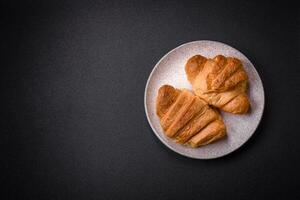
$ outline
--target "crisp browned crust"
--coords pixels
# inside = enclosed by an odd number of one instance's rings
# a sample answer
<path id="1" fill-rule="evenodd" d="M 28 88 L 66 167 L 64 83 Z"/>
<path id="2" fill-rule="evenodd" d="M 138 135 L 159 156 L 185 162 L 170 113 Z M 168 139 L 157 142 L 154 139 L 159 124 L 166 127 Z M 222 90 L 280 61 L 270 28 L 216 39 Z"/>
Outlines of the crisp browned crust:
<path id="1" fill-rule="evenodd" d="M 160 119 L 160 123 L 165 133 L 168 137 L 173 138 L 179 143 L 183 144 L 187 144 L 193 147 L 197 147 L 203 145 L 208 144 L 217 140 L 225 136 L 226 134 L 226 129 L 221 117 L 219 113 L 215 110 L 209 107 L 207 103 L 189 91 L 187 90 L 178 90 L 173 87 L 168 85 L 164 85 L 159 89 L 157 99 L 156 105 L 157 113 Z"/>
<path id="2" fill-rule="evenodd" d="M 249 100 L 246 94 L 247 87 L 248 77 L 243 67 L 242 63 L 239 59 L 230 57 L 225 57 L 221 55 L 218 55 L 212 59 L 208 59 L 200 55 L 195 55 L 188 60 L 185 67 L 186 74 L 188 79 L 192 85 L 194 90 L 195 94 L 202 98 L 209 103 L 209 104 L 219 108 L 224 111 L 233 113 L 238 114 L 242 114 L 247 112 L 250 106 Z"/>

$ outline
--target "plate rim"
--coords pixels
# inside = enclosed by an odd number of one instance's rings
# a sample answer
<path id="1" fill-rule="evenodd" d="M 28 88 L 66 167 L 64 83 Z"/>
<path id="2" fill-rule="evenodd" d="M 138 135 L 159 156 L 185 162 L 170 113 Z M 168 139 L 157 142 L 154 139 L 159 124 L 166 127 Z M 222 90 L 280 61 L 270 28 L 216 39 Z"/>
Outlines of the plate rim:
<path id="1" fill-rule="evenodd" d="M 156 136 L 164 145 L 174 152 L 182 156 L 194 159 L 201 160 L 210 160 L 223 157 L 230 154 L 234 152 L 240 148 L 253 136 L 260 124 L 264 114 L 265 104 L 265 92 L 263 82 L 258 72 L 252 62 L 246 57 L 244 53 L 228 44 L 219 41 L 211 40 L 194 40 L 196 41 L 192 41 L 184 43 L 172 49 L 165 54 L 155 65 L 151 71 L 147 80 L 144 92 L 144 108 L 148 123 Z M 178 151 L 167 143 L 167 142 L 162 139 L 153 126 L 151 122 L 147 108 L 147 93 L 150 80 L 152 77 L 154 72 L 163 59 L 169 55 L 169 54 L 183 46 L 188 45 L 193 43 L 197 43 L 199 42 L 212 42 L 221 44 L 233 48 L 234 50 L 238 52 L 246 58 L 250 63 L 253 67 L 255 72 L 259 78 L 259 80 L 261 83 L 263 96 L 262 109 L 261 115 L 257 125 L 253 131 L 246 140 L 242 142 L 240 146 L 222 155 L 210 157 L 208 158 L 200 158 L 189 155 L 183 154 L 182 152 Z"/>

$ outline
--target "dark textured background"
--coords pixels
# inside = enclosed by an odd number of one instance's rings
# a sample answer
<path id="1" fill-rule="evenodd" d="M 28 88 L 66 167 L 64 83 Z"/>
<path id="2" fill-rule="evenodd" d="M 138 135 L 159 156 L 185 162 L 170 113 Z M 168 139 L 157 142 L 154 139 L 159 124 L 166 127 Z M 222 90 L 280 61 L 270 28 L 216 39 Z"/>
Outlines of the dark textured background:
<path id="1" fill-rule="evenodd" d="M 132 2 L 118 1 L 21 1 L 2 1 L 1 24 L 2 62 L 1 69 L 2 107 L 4 116 L 1 133 L 1 147 L 5 149 L 1 162 L 5 169 L 2 173 L 1 183 L 5 185 L 4 199 L 185 199 L 286 199 L 299 199 L 299 158 L 300 154 L 299 107 L 300 97 L 299 32 L 299 7 L 294 3 L 259 2 L 176 1 L 142 1 Z M 254 63 L 264 83 L 266 98 L 266 107 L 262 122 L 255 134 L 241 149 L 223 158 L 207 161 L 189 159 L 170 151 L 152 133 L 145 116 L 143 104 L 144 87 L 149 74 L 156 63 L 165 53 L 183 43 L 203 39 L 217 40 L 229 44 L 243 52 Z"/>

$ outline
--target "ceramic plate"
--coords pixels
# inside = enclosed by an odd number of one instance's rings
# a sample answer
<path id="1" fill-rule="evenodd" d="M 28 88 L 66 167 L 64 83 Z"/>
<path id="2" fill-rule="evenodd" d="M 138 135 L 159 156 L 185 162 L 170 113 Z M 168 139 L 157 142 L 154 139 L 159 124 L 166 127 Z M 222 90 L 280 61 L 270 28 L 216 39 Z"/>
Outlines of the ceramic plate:
<path id="1" fill-rule="evenodd" d="M 239 51 L 232 47 L 223 43 L 204 40 L 206 41 L 195 41 L 184 44 L 172 50 L 164 56 L 161 59 L 154 67 L 148 79 L 145 90 L 145 99 L 144 97 L 145 110 L 149 123 L 155 134 L 168 148 L 182 155 L 193 158 L 200 159 L 208 159 L 217 158 L 229 154 L 240 147 L 252 136 L 259 124 L 262 117 L 265 102 L 263 85 L 258 73 L 253 65 L 246 56 Z M 184 88 L 192 90 L 191 84 L 188 81 L 185 73 L 184 66 L 188 59 L 196 54 L 200 54 L 211 58 L 219 54 L 238 58 L 242 61 L 249 78 L 249 85 L 248 94 L 250 98 L 251 109 L 247 114 L 241 115 L 237 115 L 221 112 L 227 129 L 227 138 L 221 140 L 211 144 L 197 148 L 186 147 L 179 144 L 165 136 L 159 122 L 159 118 L 156 114 L 156 99 L 158 90 L 162 85 L 167 84 L 171 85 L 177 88 Z"/>

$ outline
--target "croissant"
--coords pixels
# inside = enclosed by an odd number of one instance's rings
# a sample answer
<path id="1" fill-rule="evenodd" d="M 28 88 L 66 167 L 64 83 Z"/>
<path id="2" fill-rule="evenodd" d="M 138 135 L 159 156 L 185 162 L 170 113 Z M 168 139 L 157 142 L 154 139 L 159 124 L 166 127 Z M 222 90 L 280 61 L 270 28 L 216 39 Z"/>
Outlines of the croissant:
<path id="1" fill-rule="evenodd" d="M 248 76 L 243 68 L 242 63 L 239 59 L 231 57 L 225 57 L 221 55 L 218 55 L 212 59 L 208 59 L 200 55 L 195 55 L 188 60 L 185 66 L 185 70 L 189 81 L 192 85 L 194 91 L 196 95 L 204 99 L 209 104 L 214 106 L 224 111 L 237 114 L 242 114 L 247 112 L 250 106 L 249 100 L 246 93 L 248 80 Z"/>
<path id="2" fill-rule="evenodd" d="M 218 112 L 210 107 L 206 102 L 189 91 L 184 89 L 180 90 L 168 85 L 164 85 L 159 89 L 156 104 L 156 109 L 158 117 L 159 117 L 161 126 L 167 136 L 174 139 L 178 143 L 188 145 L 192 147 L 197 147 L 211 143 L 222 138 L 226 135 L 226 129 L 223 120 Z"/>

